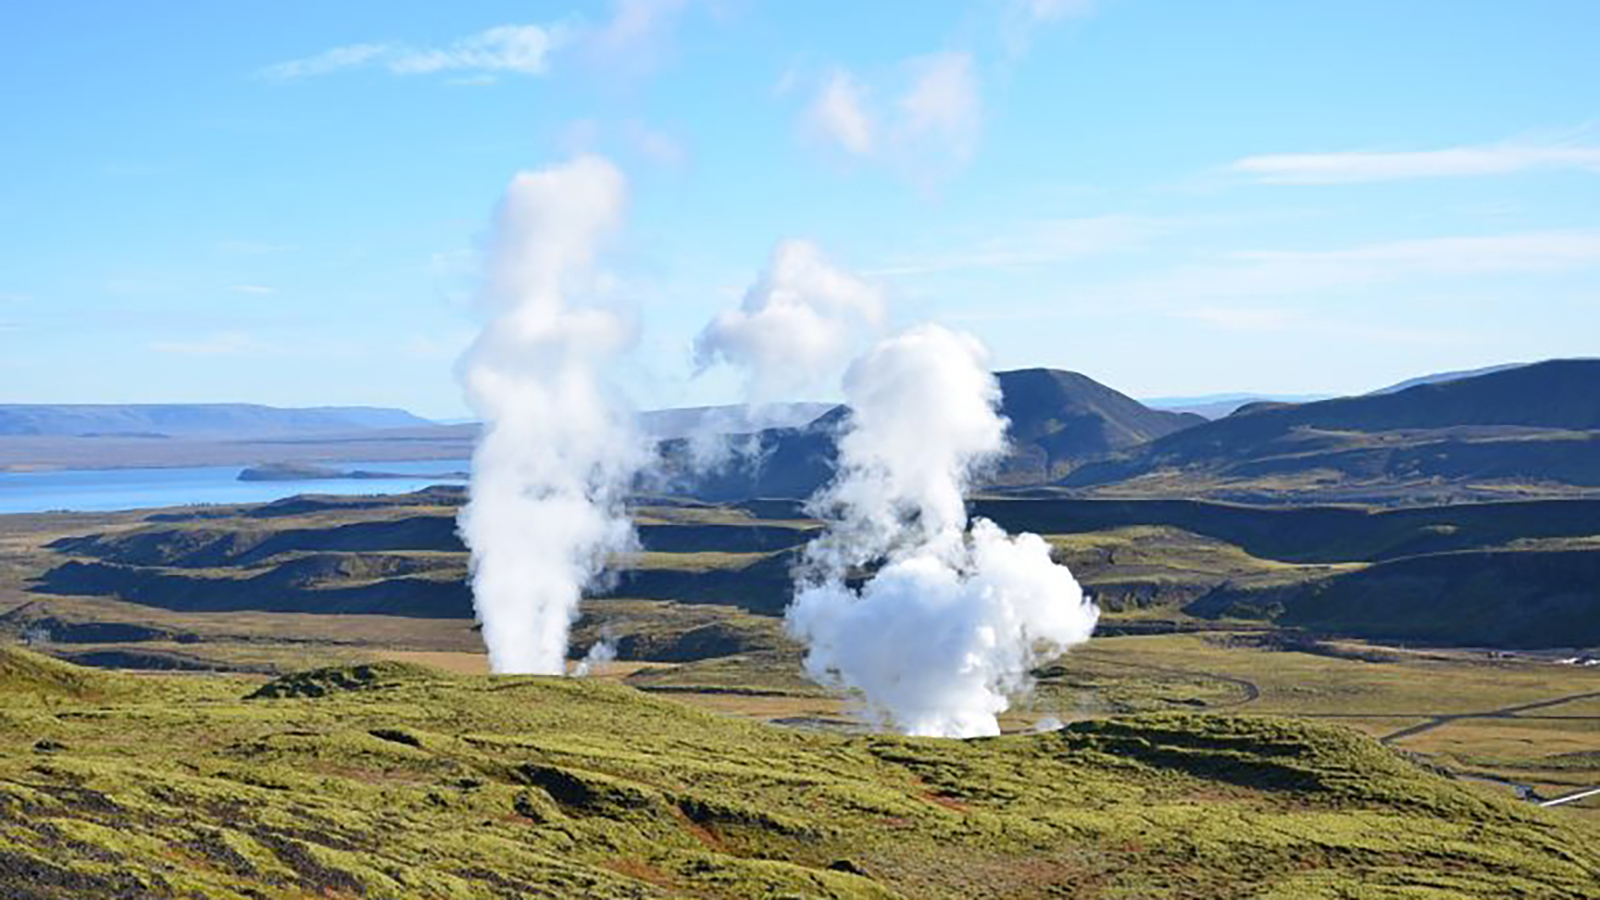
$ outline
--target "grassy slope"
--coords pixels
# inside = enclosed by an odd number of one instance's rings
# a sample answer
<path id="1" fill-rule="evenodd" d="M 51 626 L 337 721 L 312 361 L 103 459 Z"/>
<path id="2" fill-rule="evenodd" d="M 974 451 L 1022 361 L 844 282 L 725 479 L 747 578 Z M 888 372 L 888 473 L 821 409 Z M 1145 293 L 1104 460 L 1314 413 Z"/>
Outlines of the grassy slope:
<path id="1" fill-rule="evenodd" d="M 500 898 L 505 897 L 1347 897 L 1588 897 L 1600 874 L 1600 851 L 1574 824 L 1441 779 L 1342 729 L 1225 717 L 1161 716 L 1082 724 L 1062 732 L 963 743 L 789 731 L 715 716 L 613 685 L 533 678 L 493 680 L 435 676 L 408 666 L 298 680 L 290 688 L 344 686 L 322 696 L 242 700 L 246 687 L 219 679 L 146 679 L 132 697 L 51 712 L 17 704 L 12 690 L 0 714 L 0 889 L 19 900 L 91 896 Z"/>

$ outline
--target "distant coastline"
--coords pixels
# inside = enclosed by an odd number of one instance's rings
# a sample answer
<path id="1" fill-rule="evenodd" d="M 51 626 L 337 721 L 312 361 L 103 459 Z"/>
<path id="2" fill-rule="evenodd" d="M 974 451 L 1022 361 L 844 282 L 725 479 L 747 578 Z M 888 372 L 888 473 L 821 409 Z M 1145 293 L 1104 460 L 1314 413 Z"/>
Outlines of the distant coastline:
<path id="1" fill-rule="evenodd" d="M 466 480 L 469 476 L 467 472 L 403 473 L 363 470 L 343 470 L 320 465 L 301 463 L 269 463 L 245 468 L 237 477 L 239 481 L 250 482 L 306 481 L 317 480 L 390 480 L 423 478 L 445 480 Z"/>

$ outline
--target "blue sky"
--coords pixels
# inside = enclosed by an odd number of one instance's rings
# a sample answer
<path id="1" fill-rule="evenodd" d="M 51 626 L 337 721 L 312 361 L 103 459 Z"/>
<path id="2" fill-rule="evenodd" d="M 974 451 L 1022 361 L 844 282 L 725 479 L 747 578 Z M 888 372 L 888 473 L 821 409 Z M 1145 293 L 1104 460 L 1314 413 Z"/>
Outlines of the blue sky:
<path id="1" fill-rule="evenodd" d="M 613 299 L 637 317 L 641 341 L 621 377 L 641 407 L 736 400 L 737 384 L 726 372 L 692 378 L 691 341 L 711 315 L 737 301 L 779 240 L 804 237 L 887 292 L 896 323 L 935 319 L 979 334 L 999 365 L 1074 368 L 1134 396 L 1362 391 L 1424 372 L 1596 352 L 1600 293 L 1600 5 L 1586 0 L 1299 0 L 993 0 L 970 3 L 757 3 L 752 0 L 627 0 L 618 4 L 61 2 L 0 5 L 0 402 L 250 401 L 283 404 L 374 403 L 445 417 L 464 414 L 451 365 L 478 325 L 470 304 L 477 254 L 497 197 L 513 174 L 593 152 L 614 160 L 629 178 L 628 223 L 604 260 Z"/>

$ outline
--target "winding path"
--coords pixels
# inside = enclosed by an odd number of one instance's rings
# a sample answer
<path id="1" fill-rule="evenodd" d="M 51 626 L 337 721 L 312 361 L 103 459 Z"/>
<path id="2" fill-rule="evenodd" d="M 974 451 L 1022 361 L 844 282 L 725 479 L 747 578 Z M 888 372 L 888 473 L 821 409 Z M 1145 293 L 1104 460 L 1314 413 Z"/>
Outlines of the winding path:
<path id="1" fill-rule="evenodd" d="M 1494 718 L 1514 718 L 1520 713 L 1587 699 L 1600 698 L 1600 690 L 1519 705 L 1483 712 L 1440 715 L 1431 717 L 1428 721 L 1396 731 L 1380 738 L 1381 743 L 1389 744 L 1414 736 L 1463 719 Z M 1569 717 L 1573 718 L 1593 718 L 1591 717 Z"/>

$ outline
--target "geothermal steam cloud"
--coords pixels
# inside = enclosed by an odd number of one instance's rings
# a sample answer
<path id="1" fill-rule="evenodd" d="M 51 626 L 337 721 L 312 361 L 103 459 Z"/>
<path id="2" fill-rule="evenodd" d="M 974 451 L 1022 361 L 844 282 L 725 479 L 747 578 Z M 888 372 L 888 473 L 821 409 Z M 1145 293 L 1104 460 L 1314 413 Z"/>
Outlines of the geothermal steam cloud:
<path id="1" fill-rule="evenodd" d="M 877 288 L 832 264 L 815 244 L 794 238 L 777 244 L 766 269 L 744 295 L 740 307 L 719 313 L 694 342 L 697 367 L 702 371 L 721 360 L 744 369 L 748 375 L 750 400 L 760 403 L 793 398 L 795 392 L 813 388 L 819 376 L 834 373 L 845 364 L 861 332 L 880 327 L 885 317 L 885 304 Z"/>
<path id="2" fill-rule="evenodd" d="M 804 666 L 814 680 L 859 691 L 871 718 L 909 734 L 951 737 L 994 735 L 1012 696 L 1029 688 L 1028 673 L 1040 662 L 1090 637 L 1098 614 L 1067 569 L 1051 561 L 1048 545 L 1035 534 L 1010 536 L 993 523 L 979 518 L 969 530 L 963 495 L 974 474 L 1004 451 L 1006 422 L 995 410 L 1000 395 L 982 347 L 973 337 L 926 324 L 879 344 L 849 368 L 844 385 L 851 416 L 839 443 L 839 472 L 835 482 L 812 499 L 812 511 L 829 523 L 827 534 L 810 546 L 786 620 L 790 633 L 809 647 Z M 879 562 L 882 566 L 858 591 L 845 583 L 851 569 Z"/>
<path id="3" fill-rule="evenodd" d="M 988 520 L 968 524 L 963 495 L 974 475 L 1004 452 L 1006 423 L 996 410 L 1000 392 L 981 345 L 970 336 L 927 324 L 878 344 L 851 365 L 843 380 L 850 416 L 839 439 L 838 476 L 809 505 L 827 524 L 825 535 L 808 546 L 786 621 L 790 634 L 807 645 L 806 670 L 815 681 L 858 691 L 870 718 L 911 734 L 962 737 L 997 733 L 997 715 L 1029 687 L 1028 674 L 1039 662 L 1089 638 L 1098 615 L 1066 568 L 1052 563 L 1048 545 L 1036 535 L 1010 536 Z M 720 360 L 745 369 L 752 399 L 769 398 L 774 387 L 816 383 L 832 376 L 863 338 L 887 318 L 877 289 L 830 264 L 809 242 L 780 242 L 765 273 L 745 295 L 741 308 L 721 314 L 700 334 L 695 350 L 702 369 Z M 847 584 L 847 576 L 873 566 L 880 568 L 858 591 Z"/>
<path id="4" fill-rule="evenodd" d="M 771 403 L 808 395 L 815 389 L 832 390 L 839 373 L 862 343 L 883 325 L 887 307 L 878 288 L 834 264 L 814 242 L 789 238 L 774 246 L 766 267 L 745 293 L 739 306 L 719 313 L 696 337 L 694 351 L 697 375 L 723 362 L 744 372 L 746 406 L 740 415 L 711 415 L 688 443 L 689 463 L 697 472 L 715 471 L 736 460 L 759 467 L 760 442 L 754 433 L 741 440 L 733 436 L 741 430 L 752 431 L 774 425 Z"/>
<path id="5" fill-rule="evenodd" d="M 595 251 L 620 220 L 626 188 L 621 173 L 604 160 L 584 156 L 566 165 L 518 175 L 505 192 L 498 211 L 480 303 L 491 318 L 458 367 L 468 400 L 484 422 L 484 432 L 475 451 L 469 501 L 458 524 L 471 553 L 473 597 L 494 672 L 556 674 L 563 672 L 569 632 L 582 592 L 601 575 L 608 556 L 634 546 L 634 532 L 623 507 L 624 494 L 645 457 L 629 410 L 617 398 L 602 375 L 632 342 L 632 329 L 619 314 L 570 301 L 591 292 Z"/>

